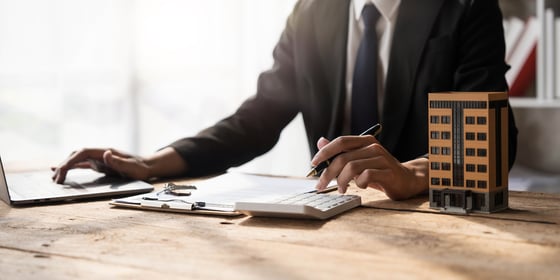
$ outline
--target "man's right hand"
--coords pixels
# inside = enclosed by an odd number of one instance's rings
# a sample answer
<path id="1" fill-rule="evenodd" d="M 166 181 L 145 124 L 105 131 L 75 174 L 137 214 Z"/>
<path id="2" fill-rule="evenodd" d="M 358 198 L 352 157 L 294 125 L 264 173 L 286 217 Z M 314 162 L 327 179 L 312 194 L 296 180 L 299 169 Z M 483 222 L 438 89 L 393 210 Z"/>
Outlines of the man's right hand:
<path id="1" fill-rule="evenodd" d="M 56 183 L 63 183 L 66 177 L 67 172 L 76 168 L 88 168 L 110 175 L 116 175 L 132 179 L 145 180 L 155 177 L 176 176 L 186 171 L 186 164 L 173 148 L 165 148 L 157 152 L 149 158 L 143 158 L 113 149 L 87 148 L 72 153 L 65 161 L 58 166 L 50 168 L 54 171 L 52 178 Z"/>

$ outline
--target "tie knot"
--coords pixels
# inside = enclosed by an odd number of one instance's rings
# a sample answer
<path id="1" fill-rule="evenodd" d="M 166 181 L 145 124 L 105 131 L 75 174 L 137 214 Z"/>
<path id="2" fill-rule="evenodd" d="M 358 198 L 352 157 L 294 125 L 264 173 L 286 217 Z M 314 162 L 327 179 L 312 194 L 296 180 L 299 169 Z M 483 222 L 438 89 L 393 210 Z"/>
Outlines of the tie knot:
<path id="1" fill-rule="evenodd" d="M 367 29 L 371 27 L 375 27 L 375 25 L 380 17 L 380 13 L 376 7 L 372 4 L 368 4 L 363 8 L 361 16 L 362 15 L 365 27 Z"/>

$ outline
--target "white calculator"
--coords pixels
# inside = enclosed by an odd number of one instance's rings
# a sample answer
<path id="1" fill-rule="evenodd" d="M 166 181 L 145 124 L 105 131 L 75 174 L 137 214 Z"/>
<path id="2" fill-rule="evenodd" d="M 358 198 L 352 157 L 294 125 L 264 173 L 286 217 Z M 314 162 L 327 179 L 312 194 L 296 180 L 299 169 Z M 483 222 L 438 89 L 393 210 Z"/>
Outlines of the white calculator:
<path id="1" fill-rule="evenodd" d="M 361 197 L 356 195 L 330 194 L 312 192 L 294 195 L 270 202 L 236 202 L 234 210 L 250 216 L 274 217 L 295 218 L 319 219 L 323 220 L 344 212 L 361 205 Z"/>

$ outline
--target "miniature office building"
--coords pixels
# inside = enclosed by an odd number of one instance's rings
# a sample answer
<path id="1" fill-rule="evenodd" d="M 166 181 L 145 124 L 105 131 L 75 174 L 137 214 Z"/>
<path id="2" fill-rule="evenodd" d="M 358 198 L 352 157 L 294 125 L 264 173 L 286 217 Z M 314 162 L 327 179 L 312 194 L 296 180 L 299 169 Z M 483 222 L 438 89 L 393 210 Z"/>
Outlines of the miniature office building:
<path id="1" fill-rule="evenodd" d="M 471 211 L 488 213 L 502 210 L 508 208 L 508 110 L 507 93 L 497 92 L 449 92 L 447 93 L 430 93 L 428 101 L 429 143 L 429 191 L 430 207 L 447 212 L 467 213 Z"/>

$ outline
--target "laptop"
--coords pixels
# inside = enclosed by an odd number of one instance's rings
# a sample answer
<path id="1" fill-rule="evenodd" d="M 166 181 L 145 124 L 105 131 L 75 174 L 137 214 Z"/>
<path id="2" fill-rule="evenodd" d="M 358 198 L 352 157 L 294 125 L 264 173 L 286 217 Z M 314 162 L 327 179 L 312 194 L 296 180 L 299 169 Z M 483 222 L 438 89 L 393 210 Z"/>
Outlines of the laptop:
<path id="1" fill-rule="evenodd" d="M 95 171 L 87 169 L 72 170 L 68 174 L 64 184 L 57 184 L 52 181 L 52 170 L 15 173 L 6 174 L 0 157 L 0 199 L 9 205 L 15 205 L 38 204 L 48 202 L 60 202 L 94 198 L 113 197 L 124 195 L 131 195 L 153 191 L 153 186 L 145 182 L 137 180 L 133 181 L 123 178 L 109 177 Z"/>

